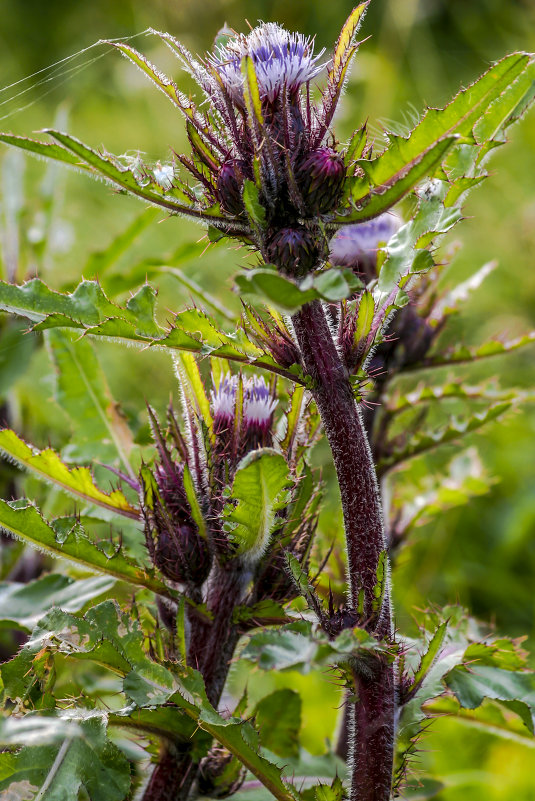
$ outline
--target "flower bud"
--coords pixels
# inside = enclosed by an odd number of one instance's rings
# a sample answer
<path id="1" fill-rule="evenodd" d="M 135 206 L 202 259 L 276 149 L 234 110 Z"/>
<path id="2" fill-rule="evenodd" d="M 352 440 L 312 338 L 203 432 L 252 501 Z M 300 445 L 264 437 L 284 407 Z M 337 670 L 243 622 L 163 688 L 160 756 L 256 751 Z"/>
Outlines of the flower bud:
<path id="1" fill-rule="evenodd" d="M 297 167 L 295 175 L 297 184 L 307 209 L 312 214 L 317 213 L 324 214 L 330 212 L 335 208 L 341 192 L 345 176 L 345 167 L 343 159 L 332 149 L 328 147 L 322 147 L 308 154 Z"/>
<path id="2" fill-rule="evenodd" d="M 268 260 L 286 273 L 293 276 L 303 276 L 315 268 L 320 258 L 321 250 L 316 239 L 311 232 L 301 226 L 281 229 L 273 236 L 268 244 L 267 251 Z"/>
<path id="3" fill-rule="evenodd" d="M 217 187 L 222 208 L 229 213 L 238 216 L 244 212 L 244 206 L 242 196 L 243 186 L 245 175 L 245 163 L 236 159 L 227 159 L 223 164 L 219 174 Z"/>
<path id="4" fill-rule="evenodd" d="M 160 464 L 151 478 L 152 486 L 150 493 L 145 490 L 143 509 L 146 524 L 145 529 L 146 544 L 155 567 L 168 579 L 175 582 L 197 586 L 201 586 L 208 576 L 211 565 L 211 555 L 206 540 L 200 536 L 197 526 L 192 518 L 183 483 L 183 465 L 166 460 L 165 464 Z M 146 487 L 147 478 L 142 483 Z"/>

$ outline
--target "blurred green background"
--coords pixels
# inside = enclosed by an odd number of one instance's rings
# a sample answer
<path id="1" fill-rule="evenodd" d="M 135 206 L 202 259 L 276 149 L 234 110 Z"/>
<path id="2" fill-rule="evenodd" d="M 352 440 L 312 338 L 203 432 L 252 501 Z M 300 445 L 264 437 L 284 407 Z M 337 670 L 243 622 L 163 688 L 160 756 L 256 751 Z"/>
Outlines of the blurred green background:
<path id="1" fill-rule="evenodd" d="M 183 0 L 173 3 L 162 0 L 95 0 L 91 3 L 54 0 L 2 0 L 0 31 L 0 115 L 0 129 L 22 134 L 53 125 L 58 113 L 67 119 L 70 132 L 87 142 L 120 153 L 142 151 L 154 161 L 186 146 L 181 119 L 145 79 L 110 47 L 98 46 L 49 70 L 44 69 L 103 38 L 134 36 L 149 27 L 170 31 L 195 51 L 208 50 L 224 22 L 241 32 L 261 18 L 316 36 L 317 46 L 330 48 L 353 3 L 347 2 L 268 0 Z M 393 577 L 399 627 L 410 632 L 413 608 L 458 601 L 484 620 L 493 621 L 501 634 L 528 635 L 531 648 L 535 645 L 534 609 L 535 525 L 535 409 L 528 407 L 473 437 L 490 473 L 499 480 L 489 495 L 448 513 L 419 531 L 414 546 L 402 552 Z M 342 140 L 367 118 L 377 135 L 392 122 L 407 127 L 425 105 L 443 105 L 459 87 L 476 78 L 494 60 L 514 49 L 535 50 L 535 3 L 526 0 L 372 0 L 361 36 L 370 36 L 357 57 L 337 121 L 337 135 Z M 502 335 L 513 337 L 535 328 L 535 112 L 511 131 L 510 142 L 491 160 L 491 178 L 468 199 L 465 222 L 455 230 L 447 245 L 456 255 L 445 282 L 465 277 L 494 258 L 500 266 L 468 303 L 454 335 L 471 343 Z M 50 171 L 36 161 L 25 164 L 24 201 L 14 209 L 22 224 L 17 280 L 36 273 L 59 289 L 96 273 L 91 254 L 103 250 L 142 210 L 138 203 L 73 173 L 63 173 L 49 193 Z M 533 751 L 520 743 L 504 740 L 445 719 L 434 724 L 419 753 L 420 764 L 443 778 L 447 788 L 436 797 L 441 801 L 527 801 L 534 799 Z M 127 273 L 137 264 L 137 283 L 143 282 L 152 255 L 162 259 L 191 243 L 191 257 L 181 268 L 236 310 L 239 301 L 229 293 L 232 275 L 245 253 L 220 246 L 203 255 L 202 230 L 189 222 L 171 219 L 146 229 L 113 269 Z M 145 397 L 162 410 L 175 386 L 170 363 L 160 354 L 129 351 L 101 342 L 98 347 L 113 393 L 143 435 Z M 61 446 L 69 439 L 69 425 L 53 405 L 50 368 L 41 352 L 20 351 L 19 368 L 24 371 L 10 392 L 12 422 L 37 444 Z M 328 683 L 288 675 L 268 678 L 273 685 L 299 683 L 306 695 L 305 720 L 308 747 L 321 751 L 327 720 L 336 721 L 336 695 Z M 488 362 L 484 374 L 498 376 L 506 369 L 507 381 L 526 388 L 535 385 L 534 346 L 508 359 Z M 190 81 L 155 37 L 140 35 L 132 42 L 173 76 L 187 92 Z M 167 273 L 152 279 L 159 287 L 161 319 L 188 302 L 189 292 Z M 58 204 L 62 222 L 44 251 L 39 249 L 42 203 Z M 1 212 L 8 219 L 20 162 L 1 153 L 4 202 Z M 0 374 L 16 339 L 2 339 Z M 114 271 L 101 275 L 105 290 L 114 290 Z M 453 455 L 455 447 L 449 446 L 442 458 Z"/>

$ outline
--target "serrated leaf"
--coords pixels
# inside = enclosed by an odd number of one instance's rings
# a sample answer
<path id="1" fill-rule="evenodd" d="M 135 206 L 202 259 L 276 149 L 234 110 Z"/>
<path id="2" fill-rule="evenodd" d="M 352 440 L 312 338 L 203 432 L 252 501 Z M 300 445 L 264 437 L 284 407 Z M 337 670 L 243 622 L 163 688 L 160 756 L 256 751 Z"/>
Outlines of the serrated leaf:
<path id="1" fill-rule="evenodd" d="M 135 520 L 139 519 L 140 511 L 129 503 L 121 491 L 117 490 L 106 493 L 97 487 L 90 470 L 85 467 L 78 467 L 70 468 L 64 463 L 56 452 L 49 448 L 41 451 L 23 441 L 12 431 L 4 428 L 0 433 L 0 451 L 5 455 L 19 464 L 34 472 L 40 477 L 57 485 L 70 494 L 119 514 Z"/>
<path id="2" fill-rule="evenodd" d="M 307 673 L 318 651 L 318 645 L 311 637 L 311 624 L 305 621 L 295 623 L 291 623 L 278 629 L 266 630 L 256 633 L 250 637 L 241 655 L 243 659 L 248 660 L 258 665 L 263 670 L 272 671 L 300 669 Z"/>
<path id="3" fill-rule="evenodd" d="M 356 164 L 365 171 L 367 180 L 361 178 L 347 179 L 353 182 L 349 197 L 351 205 L 357 209 L 337 218 L 337 222 L 343 224 L 362 222 L 372 219 L 387 211 L 407 194 L 412 189 L 426 177 L 433 175 L 457 140 L 455 136 L 445 136 L 424 152 L 418 152 L 416 156 L 411 157 L 413 150 L 412 143 L 408 144 L 402 137 L 396 137 L 388 149 L 376 161 L 360 160 Z"/>
<path id="4" fill-rule="evenodd" d="M 283 494 L 292 484 L 287 463 L 282 455 L 271 449 L 263 448 L 252 452 L 241 460 L 235 474 L 229 500 L 224 508 L 223 514 L 224 524 L 239 556 L 248 562 L 255 563 L 260 559 L 269 543 L 275 521 L 276 514 L 283 499 Z"/>
<path id="5" fill-rule="evenodd" d="M 386 404 L 388 411 L 394 414 L 400 414 L 421 405 L 444 400 L 485 400 L 494 402 L 505 400 L 513 400 L 529 399 L 530 395 L 519 389 L 502 390 L 493 382 L 487 382 L 477 385 L 469 385 L 460 381 L 450 381 L 446 383 L 431 386 L 426 382 L 420 382 L 416 388 L 406 394 L 397 391 L 391 395 Z"/>
<path id="6" fill-rule="evenodd" d="M 533 719 L 535 711 L 535 673 L 519 672 L 483 665 L 476 664 L 472 666 L 460 666 L 453 669 L 446 675 L 444 680 L 446 684 L 454 693 L 462 706 L 469 709 L 477 708 L 485 698 L 506 702 L 516 702 L 512 710 L 519 714 L 533 735 L 534 728 Z"/>
<path id="7" fill-rule="evenodd" d="M 409 693 L 412 694 L 416 692 L 422 684 L 426 676 L 438 655 L 444 643 L 447 631 L 448 622 L 444 621 L 435 631 L 420 661 L 418 668 L 414 674 L 413 681 L 409 689 Z"/>
<path id="8" fill-rule="evenodd" d="M 257 705 L 253 713 L 256 727 L 259 732 L 261 745 L 273 753 L 283 757 L 297 757 L 299 753 L 299 734 L 301 726 L 301 699 L 298 693 L 290 689 L 280 689 L 263 698 Z"/>
<path id="9" fill-rule="evenodd" d="M 24 584 L 16 582 L 0 582 L 0 626 L 30 631 L 43 616 L 53 607 L 57 606 L 68 612 L 73 612 L 81 609 L 90 601 L 111 589 L 115 583 L 115 577 L 99 576 L 86 579 L 73 579 L 67 576 L 56 574 L 50 574 Z"/>
<path id="10" fill-rule="evenodd" d="M 512 406 L 511 402 L 497 402 L 482 412 L 472 414 L 472 416 L 463 418 L 452 418 L 448 424 L 433 431 L 421 432 L 414 436 L 401 448 L 391 447 L 389 454 L 379 461 L 378 466 L 379 472 L 383 472 L 407 460 L 447 443 L 458 439 L 467 434 L 477 430 L 489 422 L 497 419 L 507 412 Z"/>
<path id="11" fill-rule="evenodd" d="M 351 194 L 353 203 L 363 201 L 371 191 L 371 200 L 362 210 L 348 214 L 346 222 L 368 219 L 386 210 L 426 175 L 432 176 L 435 168 L 442 160 L 455 141 L 451 137 L 462 136 L 474 142 L 473 129 L 477 122 L 483 118 L 478 141 L 484 141 L 484 136 L 492 138 L 499 130 L 514 118 L 514 110 L 524 96 L 532 98 L 532 82 L 530 77 L 533 65 L 528 54 L 518 53 L 507 57 L 493 66 L 468 88 L 463 90 L 444 109 L 428 109 L 424 117 L 407 137 L 391 134 L 389 145 L 382 154 L 371 160 L 359 159 L 358 166 L 365 172 L 366 180 L 355 180 L 354 189 Z M 419 165 L 423 165 L 419 177 L 411 175 L 412 170 L 417 171 Z M 441 142 L 448 145 L 440 155 Z M 434 149 L 437 159 L 430 158 Z M 423 169 L 424 159 L 430 162 Z"/>
<path id="12" fill-rule="evenodd" d="M 507 341 L 492 340 L 478 346 L 473 347 L 469 347 L 465 345 L 456 345 L 441 353 L 431 355 L 413 367 L 408 369 L 412 370 L 425 369 L 429 367 L 437 367 L 452 364 L 470 363 L 494 356 L 501 355 L 520 349 L 535 342 L 535 331 L 518 338 Z"/>
<path id="13" fill-rule="evenodd" d="M 22 286 L 17 286 L 0 282 L 0 309 L 33 320 L 36 324 L 33 329 L 44 330 L 52 327 L 76 329 L 82 334 L 114 340 L 118 339 L 144 346 L 151 345 L 168 349 L 197 353 L 254 365 L 296 381 L 303 382 L 297 367 L 288 369 L 279 365 L 269 353 L 251 343 L 243 331 L 239 330 L 229 334 L 217 330 L 200 311 L 190 310 L 177 316 L 178 326 L 164 329 L 157 325 L 154 319 L 156 294 L 154 289 L 147 284 L 129 299 L 125 306 L 120 307 L 110 302 L 96 281 L 84 281 L 71 293 L 61 293 L 50 290 L 40 279 L 33 279 Z M 210 345 L 202 340 L 202 331 L 208 332 Z M 185 330 L 186 321 L 193 326 L 191 331 Z"/>
<path id="14" fill-rule="evenodd" d="M 58 535 L 52 526 L 41 515 L 35 506 L 28 501 L 16 502 L 16 506 L 0 499 L 0 528 L 20 539 L 56 557 L 61 557 L 77 563 L 97 572 L 108 574 L 128 583 L 144 587 L 165 595 L 169 594 L 168 588 L 152 574 L 127 558 L 119 550 L 108 554 L 96 544 L 90 540 L 80 524 L 73 525 L 67 534 Z"/>
<path id="15" fill-rule="evenodd" d="M 465 281 L 458 284 L 449 292 L 439 299 L 428 318 L 430 325 L 436 325 L 445 317 L 457 311 L 460 304 L 465 302 L 473 291 L 477 290 L 483 282 L 496 268 L 498 264 L 497 261 L 492 261 L 485 264 Z"/>
<path id="16" fill-rule="evenodd" d="M 441 236 L 449 231 L 463 217 L 459 208 L 446 209 L 443 205 L 448 186 L 445 181 L 434 180 L 428 184 L 419 196 L 418 208 L 412 220 L 401 227 L 390 239 L 387 250 L 388 255 L 381 267 L 378 281 L 374 291 L 374 298 L 378 307 L 382 306 L 395 296 L 398 287 L 403 287 L 408 281 L 411 275 L 427 271 L 434 265 L 431 254 L 422 248 L 427 246 L 432 238 Z"/>
<path id="17" fill-rule="evenodd" d="M 273 795 L 279 801 L 297 801 L 298 795 L 292 786 L 282 781 L 280 769 L 258 753 L 258 734 L 250 723 L 234 718 L 223 718 L 212 706 L 207 699 L 202 676 L 195 669 L 176 667 L 174 673 L 174 692 L 170 695 L 168 684 L 161 684 L 156 680 L 145 681 L 134 671 L 125 678 L 125 691 L 130 695 L 135 694 L 139 706 L 145 697 L 143 705 L 152 706 L 171 702 L 184 711 L 204 731 L 212 736 L 241 762 Z"/>
<path id="18" fill-rule="evenodd" d="M 190 750 L 193 759 L 199 759 L 205 756 L 212 742 L 212 737 L 198 728 L 195 722 L 173 706 L 156 706 L 152 708 L 139 708 L 135 704 L 131 705 L 108 715 L 108 725 L 135 731 L 150 733 L 166 739 L 180 746 L 187 746 Z"/>
<path id="19" fill-rule="evenodd" d="M 77 798 L 82 786 L 92 801 L 123 801 L 129 791 L 131 780 L 130 764 L 119 748 L 106 738 L 106 717 L 102 712 L 89 711 L 84 715 L 80 714 L 74 725 L 62 720 L 46 720 L 47 733 L 39 719 L 31 716 L 16 722 L 12 720 L 3 725 L 10 730 L 10 741 L 17 740 L 22 744 L 26 743 L 34 725 L 34 735 L 41 733 L 45 742 L 54 739 L 59 743 L 46 745 L 26 745 L 17 753 L 3 752 L 0 756 L 0 793 L 4 795 L 12 783 L 26 782 L 35 789 L 35 795 L 30 795 L 30 799 L 37 798 L 47 801 L 60 801 Z M 15 735 L 18 727 L 21 734 Z"/>

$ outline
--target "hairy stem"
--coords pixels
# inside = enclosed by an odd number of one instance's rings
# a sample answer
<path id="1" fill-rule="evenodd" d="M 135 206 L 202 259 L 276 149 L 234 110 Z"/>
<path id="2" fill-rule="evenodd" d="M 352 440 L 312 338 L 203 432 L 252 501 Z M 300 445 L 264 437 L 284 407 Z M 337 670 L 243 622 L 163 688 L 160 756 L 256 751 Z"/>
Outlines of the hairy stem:
<path id="1" fill-rule="evenodd" d="M 392 625 L 388 588 L 380 611 L 374 612 L 374 599 L 380 558 L 386 547 L 380 500 L 374 465 L 368 442 L 346 369 L 337 350 L 322 305 L 317 301 L 306 305 L 292 318 L 305 369 L 312 382 L 312 391 L 331 448 L 341 494 L 348 560 L 349 604 L 354 611 L 361 610 L 360 618 L 366 620 L 367 629 L 378 638 L 391 637 Z M 352 765 L 351 801 L 388 801 L 391 792 L 395 706 L 393 665 L 376 657 L 365 673 L 355 669 L 356 702 L 351 710 L 353 735 L 349 749 L 349 758 Z"/>
<path id="2" fill-rule="evenodd" d="M 216 564 L 210 577 L 206 604 L 213 617 L 211 622 L 194 613 L 190 615 L 191 628 L 188 651 L 188 664 L 202 673 L 209 702 L 217 708 L 229 670 L 230 662 L 239 638 L 237 626 L 232 623 L 232 611 L 240 601 L 250 576 L 238 560 L 221 565 Z M 161 753 L 143 797 L 143 801 L 186 801 L 198 774 L 198 764 L 192 760 L 189 750 L 180 751 L 169 742 L 162 746 Z"/>

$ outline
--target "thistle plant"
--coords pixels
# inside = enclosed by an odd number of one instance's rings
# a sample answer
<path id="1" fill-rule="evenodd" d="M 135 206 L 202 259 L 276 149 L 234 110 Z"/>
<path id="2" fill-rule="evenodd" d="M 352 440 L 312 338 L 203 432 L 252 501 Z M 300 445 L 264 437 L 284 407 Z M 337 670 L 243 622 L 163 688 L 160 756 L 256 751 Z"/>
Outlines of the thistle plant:
<path id="1" fill-rule="evenodd" d="M 412 132 L 375 141 L 363 123 L 346 144 L 337 141 L 333 126 L 367 3 L 351 12 L 330 55 L 314 49 L 314 41 L 273 23 L 261 23 L 247 35 L 222 33 L 208 56 L 194 56 L 171 34 L 156 32 L 197 84 L 203 99 L 198 106 L 130 44 L 110 42 L 163 92 L 184 117 L 191 152 L 152 167 L 140 158 L 97 152 L 61 130 L 48 130 L 52 144 L 2 133 L 1 141 L 81 170 L 172 214 L 192 218 L 206 227 L 210 241 L 231 240 L 247 249 L 255 261 L 234 279 L 243 299 L 243 315 L 230 333 L 199 306 L 179 311 L 165 328 L 155 318 L 155 291 L 146 283 L 123 306 L 110 300 L 96 281 L 84 281 L 71 293 L 56 292 L 35 277 L 23 284 L 0 283 L 0 309 L 32 320 L 32 330 L 44 332 L 50 350 L 76 352 L 78 363 L 95 359 L 88 337 L 163 349 L 171 353 L 180 391 L 180 411 L 170 406 L 165 420 L 147 407 L 153 446 L 134 457 L 132 436 L 125 454 L 116 417 L 106 410 L 122 462 L 108 464 L 119 485 L 107 492 L 87 466 L 73 466 L 58 453 L 29 446 L 11 429 L 0 430 L 0 447 L 7 456 L 84 502 L 85 512 L 47 521 L 31 501 L 0 501 L 0 526 L 43 550 L 130 585 L 135 596 L 117 594 L 81 613 L 78 605 L 64 610 L 44 588 L 43 614 L 19 653 L 1 668 L 6 706 L 0 788 L 16 797 L 164 801 L 210 797 L 275 798 L 285 801 L 381 801 L 410 794 L 411 759 L 427 719 L 452 707 L 475 710 L 486 696 L 507 712 L 502 729 L 514 731 L 513 711 L 529 729 L 535 682 L 516 643 L 496 639 L 456 608 L 424 613 L 419 643 L 397 632 L 390 585 L 391 564 L 418 522 L 487 488 L 473 449 L 422 487 L 405 480 L 399 465 L 498 418 L 527 395 L 489 384 L 470 387 L 455 378 L 444 384 L 414 382 L 416 371 L 480 360 L 528 345 L 534 337 L 440 350 L 440 336 L 478 278 L 445 294 L 439 281 L 446 267 L 439 241 L 461 220 L 465 194 L 485 177 L 485 160 L 534 99 L 535 63 L 528 53 L 505 57 L 443 109 L 428 109 Z M 344 699 L 338 742 L 331 755 L 331 769 L 305 780 L 299 743 L 299 694 L 280 689 L 251 709 L 245 696 L 232 707 L 226 679 L 235 661 L 267 668 L 334 669 Z M 94 661 L 120 679 L 109 710 L 90 687 L 76 703 L 65 702 L 56 683 L 55 663 L 60 658 Z M 339 489 L 343 532 L 330 547 L 321 531 L 322 485 L 310 452 L 323 435 L 329 444 Z M 153 764 L 146 775 L 107 733 L 107 727 L 143 733 Z M 130 534 L 122 543 L 118 528 L 111 549 L 90 533 L 99 508 Z M 465 403 L 469 413 L 434 425 L 426 411 L 450 397 Z M 344 587 L 330 569 L 331 551 L 346 562 Z M 437 786 L 423 785 L 417 798 L 430 798 Z M 96 598 L 104 591 L 98 584 L 84 596 Z"/>

